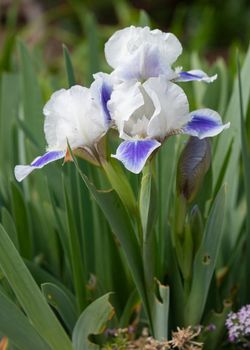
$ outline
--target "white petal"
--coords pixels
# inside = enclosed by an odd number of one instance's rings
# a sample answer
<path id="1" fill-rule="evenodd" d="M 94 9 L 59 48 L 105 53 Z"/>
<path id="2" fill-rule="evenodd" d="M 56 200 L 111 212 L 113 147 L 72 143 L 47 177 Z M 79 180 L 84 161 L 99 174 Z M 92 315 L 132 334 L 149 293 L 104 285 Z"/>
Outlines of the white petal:
<path id="1" fill-rule="evenodd" d="M 155 112 L 150 121 L 148 127 L 148 137 L 157 139 L 162 140 L 172 131 L 180 129 L 188 120 L 187 115 L 189 111 L 189 106 L 187 97 L 182 89 L 177 85 L 168 81 L 162 77 L 157 78 L 152 78 L 147 80 L 143 85 L 143 86 L 147 93 L 151 98 L 154 103 L 155 107 Z"/>
<path id="2" fill-rule="evenodd" d="M 133 79 L 143 81 L 151 77 L 157 77 L 163 74 L 166 79 L 171 80 L 175 78 L 176 74 L 171 67 L 162 56 L 160 50 L 158 46 L 146 43 L 141 45 L 141 47 L 123 64 L 119 66 L 113 71 L 112 75 L 118 80 L 123 81 Z"/>
<path id="3" fill-rule="evenodd" d="M 36 169 L 28 165 L 16 165 L 14 171 L 15 177 L 18 182 L 20 182 L 25 178 L 32 172 Z"/>
<path id="4" fill-rule="evenodd" d="M 150 31 L 149 27 L 136 27 L 132 26 L 115 32 L 105 45 L 105 54 L 107 61 L 111 67 L 116 68 L 119 66 L 128 62 L 136 51 L 141 48 L 142 45 L 147 44 L 150 46 L 157 46 L 161 54 L 162 59 L 165 60 L 166 64 L 172 64 L 182 52 L 182 47 L 179 41 L 174 34 L 170 33 L 164 33 L 159 30 Z"/>
<path id="5" fill-rule="evenodd" d="M 91 145 L 103 135 L 107 131 L 107 126 L 103 116 L 102 106 L 101 106 L 99 101 L 95 101 L 91 94 L 91 90 L 81 86 L 77 85 L 67 90 L 63 89 L 54 93 L 45 106 L 43 111 L 46 118 L 45 119 L 44 129 L 49 151 L 53 149 L 64 150 L 67 148 L 67 138 L 72 148 L 82 147 Z"/>
<path id="6" fill-rule="evenodd" d="M 115 32 L 106 43 L 105 46 L 105 53 L 106 59 L 108 63 L 111 67 L 115 68 L 126 61 L 126 58 L 129 52 L 129 44 L 133 37 L 138 37 L 138 33 L 141 32 L 141 28 L 138 29 L 133 26 L 131 26 Z"/>
<path id="7" fill-rule="evenodd" d="M 162 56 L 166 59 L 166 61 L 170 64 L 174 63 L 181 54 L 182 52 L 182 46 L 180 42 L 176 36 L 172 33 L 164 33 L 159 30 L 154 30 L 150 32 L 154 35 L 154 39 L 159 46 L 162 52 Z"/>
<path id="8" fill-rule="evenodd" d="M 124 123 L 129 120 L 129 119 L 139 108 L 143 106 L 144 102 L 143 96 L 140 90 L 140 83 L 136 81 L 127 81 L 114 87 L 113 94 L 112 92 L 111 98 L 108 104 L 108 107 L 112 118 L 115 122 L 118 129 L 121 135 L 123 133 Z"/>

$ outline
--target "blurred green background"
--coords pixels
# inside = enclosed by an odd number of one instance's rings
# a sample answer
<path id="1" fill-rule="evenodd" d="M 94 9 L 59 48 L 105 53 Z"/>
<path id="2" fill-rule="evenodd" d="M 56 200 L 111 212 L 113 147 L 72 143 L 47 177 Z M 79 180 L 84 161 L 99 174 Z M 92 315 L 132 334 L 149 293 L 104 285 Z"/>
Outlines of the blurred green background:
<path id="1" fill-rule="evenodd" d="M 150 16 L 151 27 L 174 32 L 182 42 L 185 49 L 192 51 L 196 50 L 207 58 L 209 62 L 214 62 L 217 57 L 221 56 L 228 60 L 232 48 L 239 47 L 247 49 L 250 31 L 250 2 L 246 0 L 229 0 L 225 1 L 217 0 L 121 0 L 34 0 L 0 0 L 0 51 L 5 53 L 1 59 L 0 66 L 2 70 L 9 70 L 10 60 L 7 53 L 11 53 L 11 49 L 5 50 L 6 45 L 14 45 L 13 37 L 18 36 L 31 47 L 35 48 L 36 52 L 49 68 L 50 73 L 59 74 L 63 63 L 62 56 L 62 43 L 66 44 L 72 53 L 76 73 L 78 80 L 87 82 L 91 79 L 87 72 L 94 72 L 100 69 L 106 69 L 102 50 L 104 43 L 116 28 L 121 28 L 132 24 L 145 23 L 146 14 Z M 87 37 L 96 41 L 96 37 L 92 30 L 93 26 L 91 24 L 94 20 L 98 25 L 99 54 L 99 61 L 95 59 L 91 68 L 86 63 L 89 49 L 85 44 Z M 144 18 L 140 18 L 142 9 L 144 13 Z"/>

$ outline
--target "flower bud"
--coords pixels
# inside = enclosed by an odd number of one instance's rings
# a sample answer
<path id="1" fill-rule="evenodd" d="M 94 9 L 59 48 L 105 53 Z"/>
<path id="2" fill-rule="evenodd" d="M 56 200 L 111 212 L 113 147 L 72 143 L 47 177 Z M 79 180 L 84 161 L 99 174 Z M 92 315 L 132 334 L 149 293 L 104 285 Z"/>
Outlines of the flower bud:
<path id="1" fill-rule="evenodd" d="M 197 193 L 204 177 L 209 168 L 211 161 L 211 147 L 210 142 L 208 138 L 200 139 L 196 137 L 191 137 L 187 143 L 184 149 L 181 154 L 178 164 L 177 175 L 177 192 L 183 196 L 188 202 L 192 201 Z"/>

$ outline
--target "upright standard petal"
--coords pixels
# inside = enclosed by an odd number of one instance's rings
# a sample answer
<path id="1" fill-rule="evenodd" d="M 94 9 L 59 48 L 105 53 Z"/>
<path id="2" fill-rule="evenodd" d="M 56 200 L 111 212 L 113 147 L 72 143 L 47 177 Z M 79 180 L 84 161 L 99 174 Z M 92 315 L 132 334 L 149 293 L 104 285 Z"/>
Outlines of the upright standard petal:
<path id="1" fill-rule="evenodd" d="M 187 97 L 183 90 L 176 84 L 169 82 L 162 77 L 148 79 L 143 85 L 145 90 L 152 100 L 154 104 L 155 108 L 155 112 L 149 122 L 148 127 L 147 133 L 150 138 L 155 138 L 159 140 L 164 140 L 167 135 L 180 129 L 185 125 L 188 120 L 189 106 Z"/>
<path id="2" fill-rule="evenodd" d="M 191 112 L 189 115 L 189 120 L 187 124 L 181 130 L 186 134 L 197 137 L 201 139 L 208 137 L 212 137 L 217 135 L 225 129 L 230 128 L 230 123 L 223 124 L 220 116 L 216 111 L 209 109 L 202 109 Z"/>
<path id="3" fill-rule="evenodd" d="M 174 79 L 176 75 L 169 64 L 167 64 L 166 60 L 162 57 L 162 53 L 157 45 L 152 45 L 145 42 L 128 60 L 119 66 L 112 72 L 112 76 L 118 81 L 124 81 L 134 79 L 141 81 L 144 81 L 151 77 L 157 77 L 163 75 L 168 80 Z"/>
<path id="4" fill-rule="evenodd" d="M 191 70 L 189 71 L 185 71 L 175 72 L 179 75 L 173 80 L 176 82 L 181 82 L 198 81 L 202 81 L 208 83 L 210 83 L 217 79 L 217 74 L 214 75 L 210 77 L 204 71 L 200 70 Z"/>
<path id="5" fill-rule="evenodd" d="M 105 118 L 103 116 L 103 109 L 99 99 L 96 99 L 92 94 L 91 89 L 76 85 L 67 90 L 63 89 L 57 92 L 55 92 L 45 106 L 43 111 L 45 116 L 44 130 L 48 146 L 48 150 L 55 149 L 67 149 L 67 139 L 73 149 L 80 147 L 91 146 L 101 138 L 108 128 Z"/>
<path id="6" fill-rule="evenodd" d="M 117 149 L 116 154 L 111 156 L 121 161 L 128 170 L 136 174 L 141 172 L 148 158 L 156 148 L 157 148 L 161 145 L 158 141 L 151 139 L 147 139 L 143 140 L 139 140 L 125 141 L 121 143 Z"/>
<path id="7" fill-rule="evenodd" d="M 107 126 L 109 126 L 111 119 L 110 113 L 108 107 L 108 103 L 110 99 L 113 87 L 112 80 L 111 76 L 107 74 L 100 72 L 93 75 L 95 80 L 94 81 L 91 85 L 90 89 L 93 97 L 96 101 L 99 101 L 100 105 L 102 108 L 103 113 L 103 117 Z"/>
<path id="8" fill-rule="evenodd" d="M 112 68 L 116 68 L 121 65 L 128 62 L 135 53 L 138 50 L 145 44 L 146 44 L 152 47 L 157 46 L 163 61 L 165 61 L 168 65 L 173 63 L 182 52 L 182 47 L 179 41 L 174 34 L 170 33 L 165 33 L 159 30 L 153 30 L 151 31 L 149 27 L 138 27 L 130 26 L 132 27 L 125 28 L 114 33 L 105 45 L 105 54 L 107 61 Z"/>
<path id="9" fill-rule="evenodd" d="M 121 137 L 124 132 L 124 126 L 127 121 L 136 114 L 138 110 L 140 111 L 144 104 L 143 94 L 142 96 L 140 89 L 141 84 L 137 80 L 127 81 L 122 83 L 115 86 L 110 99 L 108 106 L 111 116 L 117 127 Z"/>
<path id="10" fill-rule="evenodd" d="M 37 157 L 30 165 L 18 165 L 15 167 L 14 172 L 16 179 L 20 182 L 26 177 L 33 171 L 36 169 L 39 169 L 52 162 L 65 157 L 66 152 L 64 151 L 51 151 L 46 153 L 42 156 Z"/>

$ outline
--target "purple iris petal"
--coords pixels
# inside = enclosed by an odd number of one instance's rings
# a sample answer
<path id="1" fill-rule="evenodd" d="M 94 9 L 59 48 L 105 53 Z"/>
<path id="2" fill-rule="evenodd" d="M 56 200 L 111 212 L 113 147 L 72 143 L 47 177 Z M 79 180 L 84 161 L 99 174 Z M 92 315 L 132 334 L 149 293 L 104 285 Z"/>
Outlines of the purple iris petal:
<path id="1" fill-rule="evenodd" d="M 65 155 L 65 151 L 51 151 L 44 154 L 44 155 L 37 158 L 31 163 L 31 166 L 38 168 L 42 168 L 45 165 L 51 162 L 64 157 Z"/>
<path id="2" fill-rule="evenodd" d="M 101 101 L 104 112 L 106 119 L 106 120 L 108 124 L 111 120 L 110 112 L 109 111 L 107 107 L 107 104 L 110 99 L 112 91 L 112 87 L 106 83 L 104 82 L 102 83 L 100 94 L 101 92 Z"/>
<path id="3" fill-rule="evenodd" d="M 208 109 L 201 109 L 190 113 L 191 118 L 190 120 L 182 130 L 183 130 L 183 132 L 189 135 L 198 137 L 198 138 L 202 139 L 206 137 L 210 137 L 215 136 L 225 129 L 229 127 L 231 123 L 223 124 L 220 117 L 218 113 L 212 110 Z"/>
<path id="4" fill-rule="evenodd" d="M 191 74 L 187 72 L 181 72 L 180 71 L 179 76 L 183 81 L 185 81 L 200 80 L 202 77 L 198 75 L 194 74 Z"/>
<path id="5" fill-rule="evenodd" d="M 191 130 L 198 133 L 205 131 L 205 132 L 209 130 L 218 126 L 219 126 L 217 121 L 206 118 L 203 116 L 201 117 L 197 115 L 194 115 L 191 121 L 187 123 L 186 130 Z"/>
<path id="6" fill-rule="evenodd" d="M 151 139 L 147 139 L 143 140 L 139 140 L 125 141 L 121 143 L 117 149 L 116 154 L 111 156 L 121 161 L 128 170 L 136 174 L 140 173 L 144 166 L 148 158 L 156 148 L 158 148 L 161 144 L 157 140 Z"/>
<path id="7" fill-rule="evenodd" d="M 210 77 L 204 72 L 201 70 L 191 70 L 189 71 L 184 71 L 179 73 L 177 78 L 175 80 L 176 82 L 180 82 L 197 81 L 201 81 L 208 82 L 206 83 L 212 82 L 217 78 L 217 74 Z"/>
<path id="8" fill-rule="evenodd" d="M 16 179 L 20 182 L 21 181 L 26 177 L 34 170 L 40 168 L 41 168 L 49 163 L 65 157 L 66 152 L 64 151 L 51 151 L 46 153 L 42 156 L 38 157 L 29 165 L 20 165 L 16 166 L 14 171 Z"/>

